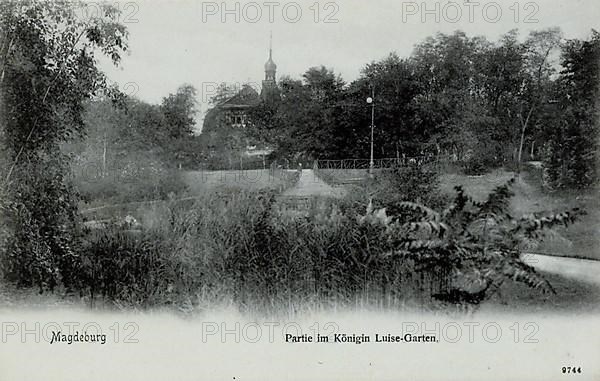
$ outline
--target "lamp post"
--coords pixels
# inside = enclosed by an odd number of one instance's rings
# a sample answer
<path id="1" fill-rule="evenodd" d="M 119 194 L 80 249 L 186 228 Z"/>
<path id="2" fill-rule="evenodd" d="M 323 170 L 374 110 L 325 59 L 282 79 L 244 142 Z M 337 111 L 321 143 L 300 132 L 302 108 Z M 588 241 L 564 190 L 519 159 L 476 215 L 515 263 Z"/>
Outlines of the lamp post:
<path id="1" fill-rule="evenodd" d="M 372 88 L 372 96 L 367 98 L 367 103 L 371 105 L 371 127 L 370 150 L 370 155 L 369 174 L 372 178 L 374 167 L 374 118 L 375 108 L 374 97 L 375 99 L 374 85 Z"/>

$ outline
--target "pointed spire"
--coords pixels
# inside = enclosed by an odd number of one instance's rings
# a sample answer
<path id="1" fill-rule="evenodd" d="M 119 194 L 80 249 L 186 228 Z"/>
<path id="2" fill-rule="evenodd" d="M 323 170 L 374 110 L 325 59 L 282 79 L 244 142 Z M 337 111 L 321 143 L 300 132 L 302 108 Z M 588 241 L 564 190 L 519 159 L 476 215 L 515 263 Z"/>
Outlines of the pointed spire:
<path id="1" fill-rule="evenodd" d="M 267 74 L 267 80 L 274 80 L 276 72 L 277 66 L 274 62 L 272 56 L 272 32 L 270 33 L 269 52 L 269 58 L 265 65 L 265 70 Z"/>
<path id="2" fill-rule="evenodd" d="M 272 59 L 272 30 L 270 33 L 269 53 L 269 59 Z"/>

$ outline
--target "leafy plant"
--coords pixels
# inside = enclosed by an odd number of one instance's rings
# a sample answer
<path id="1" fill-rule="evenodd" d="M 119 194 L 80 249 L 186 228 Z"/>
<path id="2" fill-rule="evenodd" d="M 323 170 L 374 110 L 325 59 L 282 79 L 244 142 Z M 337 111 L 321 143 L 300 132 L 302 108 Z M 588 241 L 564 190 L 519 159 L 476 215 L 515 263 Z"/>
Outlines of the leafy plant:
<path id="1" fill-rule="evenodd" d="M 413 164 L 406 167 L 397 167 L 377 173 L 373 179 L 367 182 L 366 187 L 368 193 L 374 203 L 375 207 L 385 207 L 388 213 L 395 215 L 404 210 L 401 204 L 405 201 L 409 201 L 424 204 L 433 207 L 441 207 L 446 201 L 444 197 L 439 191 L 439 182 L 438 173 L 430 169 L 423 165 Z"/>
<path id="2" fill-rule="evenodd" d="M 521 255 L 532 242 L 543 239 L 546 231 L 558 225 L 567 225 L 573 223 L 583 212 L 577 209 L 549 216 L 540 216 L 536 215 L 514 218 L 508 211 L 509 200 L 512 195 L 511 187 L 514 180 L 495 189 L 484 202 L 478 202 L 469 197 L 460 186 L 456 187 L 456 196 L 450 206 L 441 212 L 426 207 L 420 204 L 407 202 L 400 205 L 413 217 L 411 222 L 400 223 L 396 221 L 387 224 L 388 238 L 395 248 L 386 253 L 386 257 L 398 257 L 411 259 L 423 264 L 444 268 L 449 275 L 448 288 L 435 295 L 438 299 L 460 304 L 478 304 L 493 293 L 505 280 L 518 281 L 543 292 L 554 293 L 552 286 L 531 267 L 521 259 Z"/>

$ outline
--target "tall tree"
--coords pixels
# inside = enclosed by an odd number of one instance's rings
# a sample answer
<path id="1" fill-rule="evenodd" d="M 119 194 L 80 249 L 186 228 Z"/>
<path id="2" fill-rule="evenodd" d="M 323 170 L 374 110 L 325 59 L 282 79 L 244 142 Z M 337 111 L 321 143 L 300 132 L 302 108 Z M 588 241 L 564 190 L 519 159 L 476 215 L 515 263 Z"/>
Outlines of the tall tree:
<path id="1" fill-rule="evenodd" d="M 251 114 L 249 123 L 252 129 L 258 130 L 260 136 L 276 147 L 276 155 L 283 157 L 301 156 L 315 158 L 337 157 L 339 122 L 342 109 L 341 102 L 345 84 L 339 75 L 324 66 L 309 68 L 303 75 L 303 80 L 297 80 L 286 77 L 282 78 L 279 83 L 280 100 L 275 104 L 264 104 L 255 109 Z"/>
<path id="2" fill-rule="evenodd" d="M 84 132 L 83 102 L 106 83 L 102 74 L 97 68 L 95 54 L 101 52 L 117 64 L 126 48 L 127 33 L 125 27 L 117 22 L 118 9 L 109 5 L 102 5 L 100 15 L 86 20 L 77 17 L 77 10 L 86 6 L 82 3 L 68 2 L 9 1 L 0 3 L 0 71 L 1 129 L 8 164 L 3 170 L 1 201 L 10 233 L 2 258 L 7 272 L 14 280 L 26 285 L 37 284 L 41 289 L 54 287 L 62 280 L 67 285 L 76 270 L 77 262 L 74 233 L 76 229 L 76 197 L 67 177 L 69 158 L 60 151 L 60 144 Z"/>
<path id="3" fill-rule="evenodd" d="M 416 121 L 418 128 L 430 135 L 430 142 L 438 151 L 451 152 L 462 159 L 473 151 L 472 156 L 480 156 L 490 151 L 484 149 L 490 119 L 486 109 L 482 106 L 481 86 L 477 64 L 489 49 L 489 42 L 480 37 L 470 38 L 463 32 L 458 31 L 450 35 L 440 34 L 429 38 L 415 48 L 412 58 L 415 68 L 415 75 L 421 89 L 414 99 L 417 114 Z M 480 141 L 484 144 L 476 146 L 472 143 Z"/>
<path id="4" fill-rule="evenodd" d="M 186 84 L 178 88 L 176 93 L 163 98 L 161 105 L 161 109 L 167 121 L 169 129 L 168 133 L 170 138 L 175 139 L 190 137 L 194 133 L 195 117 L 197 110 L 196 90 L 192 85 Z"/>
<path id="5" fill-rule="evenodd" d="M 546 107 L 551 109 L 544 123 L 547 143 L 544 161 L 548 172 L 550 185 L 556 188 L 584 188 L 598 183 L 598 166 L 600 162 L 598 139 L 600 132 L 600 104 L 598 97 L 600 90 L 600 34 L 593 29 L 590 40 L 568 40 L 563 48 L 562 61 L 563 70 L 554 88 L 554 100 Z"/>
<path id="6" fill-rule="evenodd" d="M 420 150 L 417 143 L 427 140 L 427 131 L 417 128 L 415 121 L 415 98 L 419 93 L 420 87 L 416 79 L 413 63 L 409 60 L 403 60 L 393 53 L 382 60 L 369 64 L 364 68 L 362 78 L 355 83 L 362 88 L 360 99 L 356 99 L 358 106 L 353 109 L 367 117 L 371 116 L 364 111 L 369 108 L 364 99 L 368 96 L 374 95 L 375 111 L 375 144 L 377 148 L 377 156 L 389 157 L 404 154 L 412 155 Z M 371 124 L 362 122 L 366 128 Z"/>
<path id="7" fill-rule="evenodd" d="M 522 160 L 522 156 L 526 133 L 533 119 L 540 115 L 541 107 L 548 100 L 547 96 L 549 87 L 551 82 L 551 75 L 554 73 L 555 69 L 551 61 L 553 51 L 560 49 L 561 33 L 560 28 L 551 28 L 540 31 L 532 31 L 525 42 L 526 50 L 527 48 L 526 60 L 527 76 L 524 82 L 521 97 L 522 101 L 519 107 L 518 116 L 520 124 L 520 139 L 517 158 L 518 171 L 520 171 Z"/>

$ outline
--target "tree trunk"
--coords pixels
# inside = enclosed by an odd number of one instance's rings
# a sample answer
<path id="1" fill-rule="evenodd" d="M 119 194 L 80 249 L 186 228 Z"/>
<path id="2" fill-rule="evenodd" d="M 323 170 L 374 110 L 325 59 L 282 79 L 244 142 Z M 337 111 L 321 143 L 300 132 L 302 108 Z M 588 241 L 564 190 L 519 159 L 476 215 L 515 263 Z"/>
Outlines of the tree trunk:
<path id="1" fill-rule="evenodd" d="M 102 176 L 103 178 L 106 177 L 107 172 L 106 169 L 106 162 L 107 146 L 107 142 L 106 133 L 104 134 L 103 147 L 102 166 Z"/>
<path id="2" fill-rule="evenodd" d="M 521 169 L 522 152 L 523 150 L 525 132 L 530 120 L 532 114 L 535 107 L 533 106 L 532 106 L 529 111 L 526 119 L 523 121 L 522 117 L 520 117 L 522 125 L 522 127 L 519 147 L 518 151 L 517 164 L 517 175 L 520 175 Z"/>

